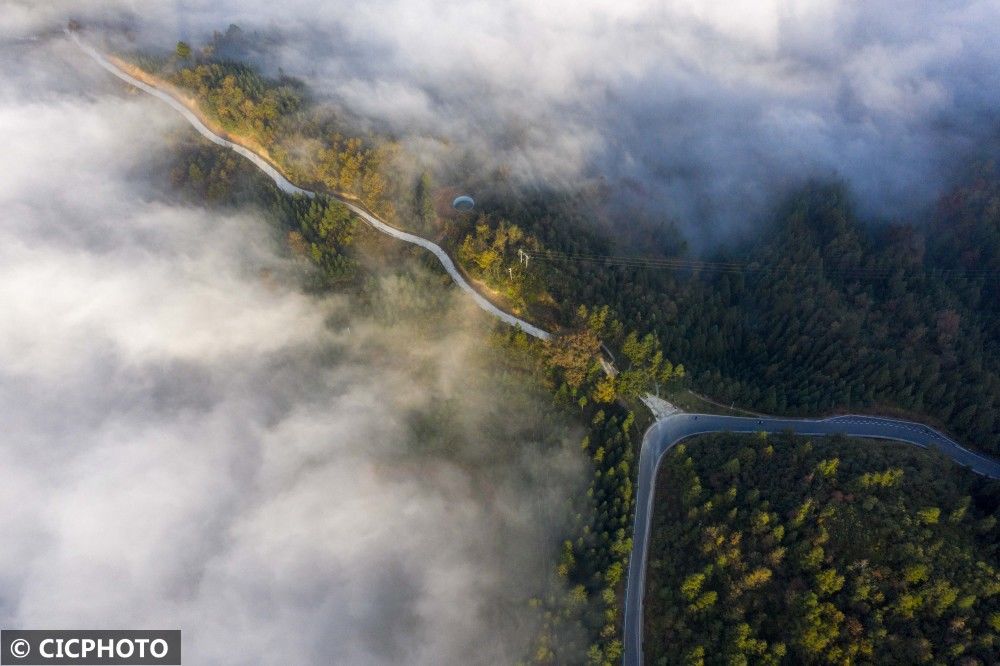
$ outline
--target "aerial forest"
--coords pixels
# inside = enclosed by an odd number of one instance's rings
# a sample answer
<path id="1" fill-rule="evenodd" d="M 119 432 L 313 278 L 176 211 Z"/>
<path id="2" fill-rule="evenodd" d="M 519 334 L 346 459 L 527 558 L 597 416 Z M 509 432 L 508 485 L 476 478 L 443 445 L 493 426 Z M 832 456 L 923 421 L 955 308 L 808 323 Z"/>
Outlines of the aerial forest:
<path id="1" fill-rule="evenodd" d="M 933 663 L 992 664 L 1000 650 L 1000 550 L 997 543 L 998 481 L 989 482 L 914 447 L 859 440 L 810 440 L 789 435 L 710 435 L 686 441 L 667 453 L 657 481 L 657 505 L 650 548 L 644 641 L 649 664 L 852 663 L 903 664 Z"/>

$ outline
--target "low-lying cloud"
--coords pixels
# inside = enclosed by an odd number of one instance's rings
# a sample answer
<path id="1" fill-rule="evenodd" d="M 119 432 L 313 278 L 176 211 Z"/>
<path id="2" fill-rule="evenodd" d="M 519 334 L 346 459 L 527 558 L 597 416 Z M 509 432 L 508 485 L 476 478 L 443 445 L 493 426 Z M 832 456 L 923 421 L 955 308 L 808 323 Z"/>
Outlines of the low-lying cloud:
<path id="1" fill-rule="evenodd" d="M 486 323 L 461 296 L 435 315 L 434 338 L 408 310 L 424 308 L 395 280 L 383 280 L 378 296 L 398 314 L 391 323 L 376 312 L 360 316 L 347 296 L 309 297 L 296 287 L 305 267 L 281 255 L 267 223 L 254 211 L 211 211 L 166 197 L 163 161 L 177 138 L 191 134 L 182 121 L 150 97 L 129 95 L 59 39 L 5 47 L 0 112 L 6 147 L 0 157 L 0 306 L 0 448 L 4 471 L 0 492 L 0 626 L 31 628 L 181 628 L 186 662 L 207 664 L 350 663 L 511 663 L 522 655 L 534 628 L 526 599 L 545 589 L 568 500 L 582 476 L 575 447 L 530 389 L 508 390 L 500 403 L 476 338 Z"/>
<path id="2" fill-rule="evenodd" d="M 931 201 L 966 163 L 995 156 L 1000 137 L 1000 12 L 995 3 L 978 0 L 846 4 L 820 0 L 709 3 L 632 1 L 441 3 L 428 0 L 377 0 L 359 5 L 296 0 L 285 3 L 181 1 L 151 7 L 130 2 L 55 3 L 39 9 L 14 2 L 9 30 L 23 35 L 67 14 L 91 17 L 128 14 L 140 40 L 163 45 L 180 36 L 197 41 L 232 23 L 281 37 L 275 63 L 363 116 L 390 124 L 404 135 L 431 134 L 473 151 L 484 170 L 503 164 L 528 183 L 577 185 L 589 177 L 606 181 L 619 202 L 677 219 L 697 241 L 707 242 L 728 230 L 744 228 L 779 194 L 808 178 L 842 178 L 853 187 L 865 213 L 904 218 Z"/>

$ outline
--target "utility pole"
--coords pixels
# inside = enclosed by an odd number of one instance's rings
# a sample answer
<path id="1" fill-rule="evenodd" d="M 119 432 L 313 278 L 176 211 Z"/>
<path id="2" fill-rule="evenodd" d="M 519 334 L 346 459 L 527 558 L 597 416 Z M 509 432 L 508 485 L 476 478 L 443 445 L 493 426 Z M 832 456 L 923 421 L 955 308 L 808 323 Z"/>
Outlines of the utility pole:
<path id="1" fill-rule="evenodd" d="M 522 249 L 518 248 L 519 263 L 522 259 L 525 267 L 527 269 L 530 255 Z"/>

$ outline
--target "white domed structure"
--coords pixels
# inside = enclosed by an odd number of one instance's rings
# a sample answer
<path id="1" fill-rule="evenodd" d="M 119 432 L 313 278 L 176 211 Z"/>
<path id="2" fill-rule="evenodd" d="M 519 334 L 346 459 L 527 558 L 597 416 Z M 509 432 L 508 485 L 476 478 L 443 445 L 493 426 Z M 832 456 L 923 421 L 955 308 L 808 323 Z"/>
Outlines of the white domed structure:
<path id="1" fill-rule="evenodd" d="M 461 195 L 454 199 L 453 204 L 453 208 L 461 212 L 468 212 L 474 209 L 475 203 L 471 197 L 466 195 Z"/>

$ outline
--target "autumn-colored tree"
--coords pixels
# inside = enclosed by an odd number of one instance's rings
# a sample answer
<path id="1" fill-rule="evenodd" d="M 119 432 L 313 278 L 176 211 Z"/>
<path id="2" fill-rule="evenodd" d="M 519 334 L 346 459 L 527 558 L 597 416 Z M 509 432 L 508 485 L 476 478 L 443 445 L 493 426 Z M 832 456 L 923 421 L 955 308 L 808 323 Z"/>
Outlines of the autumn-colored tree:
<path id="1" fill-rule="evenodd" d="M 577 332 L 563 335 L 556 338 L 547 344 L 547 352 L 548 362 L 554 367 L 560 370 L 567 384 L 573 388 L 580 388 L 594 365 L 600 348 L 600 342 L 590 330 L 583 330 Z"/>

